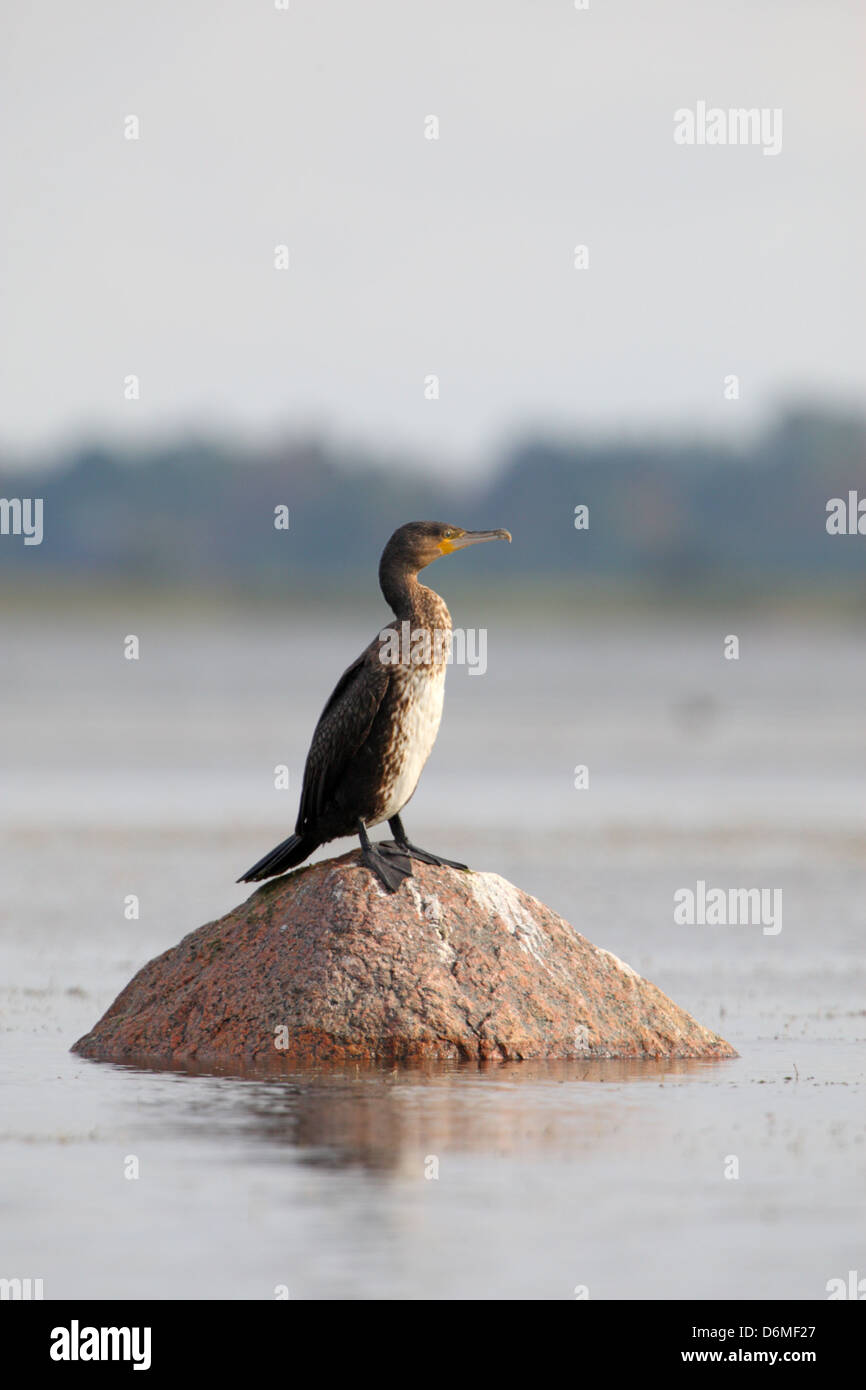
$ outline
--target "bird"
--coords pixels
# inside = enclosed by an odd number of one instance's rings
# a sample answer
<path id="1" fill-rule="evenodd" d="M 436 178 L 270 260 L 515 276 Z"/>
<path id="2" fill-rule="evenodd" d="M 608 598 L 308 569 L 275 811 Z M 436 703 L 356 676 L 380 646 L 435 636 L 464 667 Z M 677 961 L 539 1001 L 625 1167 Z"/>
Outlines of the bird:
<path id="1" fill-rule="evenodd" d="M 423 850 L 409 841 L 399 816 L 414 793 L 437 736 L 442 713 L 446 666 L 450 652 L 452 629 L 450 612 L 441 596 L 418 581 L 418 573 L 441 557 L 478 543 L 513 538 L 507 530 L 469 531 L 456 525 L 420 520 L 395 529 L 382 552 L 378 574 L 380 589 L 394 616 L 342 674 L 317 723 L 306 760 L 295 831 L 245 872 L 237 882 L 258 882 L 275 877 L 303 863 L 320 846 L 334 839 L 358 834 L 362 861 L 389 894 L 397 892 L 403 880 L 412 876 L 412 861 L 466 870 L 466 865 Z M 367 831 L 387 821 L 394 839 L 372 844 Z"/>

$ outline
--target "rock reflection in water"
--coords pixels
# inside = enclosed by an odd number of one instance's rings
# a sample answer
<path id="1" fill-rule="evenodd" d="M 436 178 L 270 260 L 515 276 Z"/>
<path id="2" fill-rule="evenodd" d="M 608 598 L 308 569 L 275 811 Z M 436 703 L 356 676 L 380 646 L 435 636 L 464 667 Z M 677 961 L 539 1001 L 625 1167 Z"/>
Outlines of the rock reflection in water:
<path id="1" fill-rule="evenodd" d="M 183 1137 L 206 1126 L 213 1140 L 254 1140 L 273 1153 L 284 1149 L 298 1162 L 336 1170 L 357 1165 L 379 1173 L 417 1172 L 427 1157 L 451 1153 L 575 1155 L 613 1138 L 638 1100 L 629 1094 L 634 1084 L 656 1085 L 713 1072 L 731 1063 L 691 1059 L 651 1060 L 530 1061 L 521 1063 L 418 1063 L 389 1068 L 363 1065 L 297 1072 L 276 1060 L 253 1066 L 240 1066 L 230 1073 L 216 1067 L 171 1064 L 139 1070 L 182 1073 L 185 1078 L 220 1078 L 226 1083 L 198 1097 L 173 1105 L 160 1101 L 158 1122 L 164 1135 Z M 610 1089 L 619 1089 L 621 1104 L 610 1107 Z"/>

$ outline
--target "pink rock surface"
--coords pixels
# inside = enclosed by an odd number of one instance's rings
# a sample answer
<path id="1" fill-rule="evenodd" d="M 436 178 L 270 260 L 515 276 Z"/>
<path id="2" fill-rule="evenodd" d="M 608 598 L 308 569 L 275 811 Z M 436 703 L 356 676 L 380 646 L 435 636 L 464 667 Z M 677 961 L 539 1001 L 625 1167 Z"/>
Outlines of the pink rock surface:
<path id="1" fill-rule="evenodd" d="M 74 1051 L 86 1057 L 113 1062 L 246 1062 L 283 1057 L 291 1063 L 336 1060 L 592 1058 L 721 1058 L 737 1056 L 730 1044 L 697 1022 L 615 956 L 591 943 L 555 913 L 499 876 L 416 864 L 414 877 L 389 896 L 353 853 L 304 868 L 265 885 L 229 914 L 190 933 L 180 943 L 143 967 Z"/>

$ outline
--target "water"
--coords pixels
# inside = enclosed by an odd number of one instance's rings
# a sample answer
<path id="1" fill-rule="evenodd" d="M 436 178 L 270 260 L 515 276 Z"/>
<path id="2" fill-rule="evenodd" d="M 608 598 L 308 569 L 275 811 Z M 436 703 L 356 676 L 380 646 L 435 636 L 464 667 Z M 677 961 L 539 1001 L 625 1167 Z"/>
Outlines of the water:
<path id="1" fill-rule="evenodd" d="M 283 1287 L 295 1298 L 566 1298 L 585 1285 L 592 1297 L 824 1298 L 826 1281 L 863 1267 L 866 829 L 863 642 L 853 630 L 740 623 L 741 661 L 722 660 L 724 625 L 709 617 L 681 624 L 574 621 L 563 634 L 494 614 L 484 677 L 451 670 L 440 742 L 404 820 L 416 841 L 507 876 L 635 967 L 739 1049 L 739 1060 L 715 1063 L 540 1063 L 214 1075 L 114 1067 L 80 1060 L 68 1052 L 142 963 L 244 898 L 236 875 L 292 827 L 300 772 L 312 724 L 338 673 L 377 626 L 379 609 L 320 630 L 298 621 L 104 607 L 87 612 L 5 617 L 0 1017 L 3 1078 L 0 1277 L 43 1278 L 46 1297 L 272 1298 Z M 784 928 L 675 926 L 672 893 L 701 879 L 718 886 L 782 888 Z M 129 631 L 141 636 L 141 661 L 124 662 L 120 644 Z M 274 791 L 273 767 L 288 764 L 293 789 Z M 574 766 L 589 765 L 590 790 L 574 790 Z M 123 916 L 127 895 L 139 897 L 139 920 Z"/>

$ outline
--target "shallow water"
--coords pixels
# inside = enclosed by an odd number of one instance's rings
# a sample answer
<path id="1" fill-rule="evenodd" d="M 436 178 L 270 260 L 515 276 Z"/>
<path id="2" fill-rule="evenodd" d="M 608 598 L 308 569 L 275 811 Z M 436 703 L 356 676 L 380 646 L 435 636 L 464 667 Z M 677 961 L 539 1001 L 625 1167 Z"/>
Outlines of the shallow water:
<path id="1" fill-rule="evenodd" d="M 741 1057 L 721 1063 L 536 1063 L 324 1070 L 236 1077 L 104 1066 L 68 1053 L 142 963 L 244 898 L 233 878 L 292 826 L 296 793 L 273 790 L 273 765 L 287 762 L 296 788 L 311 726 L 338 672 L 375 629 L 378 613 L 328 634 L 298 626 L 105 612 L 5 622 L 4 789 L 0 820 L 4 891 L 0 965 L 0 1053 L 3 1073 L 0 1277 L 43 1278 L 46 1296 L 272 1298 L 278 1285 L 297 1298 L 569 1298 L 584 1284 L 592 1297 L 824 1298 L 826 1281 L 864 1267 L 866 1003 L 863 937 L 866 896 L 866 749 L 862 735 L 866 665 L 856 633 L 749 627 L 740 663 L 723 663 L 716 620 L 660 628 L 575 626 L 574 632 L 512 631 L 503 616 L 490 628 L 486 676 L 452 670 L 440 741 L 405 820 L 417 841 L 504 875 L 541 898 L 735 1044 Z M 700 878 L 713 885 L 783 889 L 783 928 L 676 926 L 671 897 Z M 119 658 L 122 635 L 142 629 L 142 661 Z M 575 764 L 590 765 L 590 791 L 573 789 Z M 124 918 L 126 895 L 139 896 L 139 920 Z"/>

